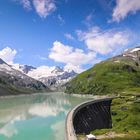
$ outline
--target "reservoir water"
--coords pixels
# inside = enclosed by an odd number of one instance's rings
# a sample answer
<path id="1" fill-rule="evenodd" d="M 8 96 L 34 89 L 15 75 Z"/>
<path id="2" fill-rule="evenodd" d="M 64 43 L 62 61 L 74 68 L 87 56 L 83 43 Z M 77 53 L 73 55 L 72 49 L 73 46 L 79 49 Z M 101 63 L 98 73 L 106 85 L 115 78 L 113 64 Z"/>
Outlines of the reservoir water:
<path id="1" fill-rule="evenodd" d="M 57 93 L 47 93 L 37 94 L 26 96 L 18 96 L 12 97 L 0 98 L 0 140 L 64 140 L 65 134 L 65 119 L 68 112 L 71 108 L 80 103 L 85 101 L 87 99 L 80 97 L 76 97 L 68 95 L 65 94 L 60 92 L 55 92 Z"/>

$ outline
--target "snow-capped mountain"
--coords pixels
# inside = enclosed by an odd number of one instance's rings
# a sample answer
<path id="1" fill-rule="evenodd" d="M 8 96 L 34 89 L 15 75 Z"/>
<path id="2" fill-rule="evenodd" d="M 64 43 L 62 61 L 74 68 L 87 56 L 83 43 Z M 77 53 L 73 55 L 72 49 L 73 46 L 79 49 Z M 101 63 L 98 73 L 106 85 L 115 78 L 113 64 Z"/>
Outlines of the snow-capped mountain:
<path id="1" fill-rule="evenodd" d="M 9 65 L 1 59 L 0 60 L 0 95 L 12 94 L 16 94 L 30 92 L 35 92 L 39 90 L 48 90 L 47 86 L 45 85 L 41 82 L 32 78 L 17 70 L 12 68 L 13 67 Z"/>
<path id="2" fill-rule="evenodd" d="M 77 73 L 73 71 L 74 70 L 67 72 L 69 71 L 66 71 L 61 68 L 57 66 L 57 67 L 54 68 L 54 70 L 52 70 L 50 76 L 44 77 L 39 78 L 38 80 L 44 83 L 44 84 L 52 89 L 59 88 L 65 84 L 77 75 Z"/>
<path id="3" fill-rule="evenodd" d="M 135 48 L 125 50 L 123 54 L 123 56 L 130 57 L 133 59 L 140 59 L 140 46 Z"/>
<path id="4" fill-rule="evenodd" d="M 37 69 L 35 67 L 27 65 L 13 64 L 15 65 L 11 65 L 13 69 L 15 69 L 22 72 L 22 73 L 26 74 L 32 70 Z"/>
<path id="5" fill-rule="evenodd" d="M 52 67 L 50 68 L 46 66 L 42 66 L 37 68 L 31 66 L 25 65 L 19 66 L 21 65 L 14 67 L 15 68 L 21 71 L 25 74 L 35 79 L 40 81 L 52 89 L 60 87 L 66 83 L 77 75 L 77 73 L 72 70 L 70 71 L 66 71 L 62 68 L 58 66 Z"/>
<path id="6" fill-rule="evenodd" d="M 64 71 L 55 73 L 55 75 L 50 76 L 46 77 L 42 77 L 38 79 L 40 81 L 44 83 L 44 84 L 52 89 L 59 88 L 65 84 L 77 75 L 78 74 L 73 71 L 69 72 L 62 70 Z"/>
<path id="7" fill-rule="evenodd" d="M 26 65 L 19 65 L 19 69 L 20 69 L 25 73 L 27 74 L 29 71 L 36 69 L 35 67 Z"/>
<path id="8" fill-rule="evenodd" d="M 53 74 L 58 74 L 56 75 L 63 73 L 65 71 L 63 69 L 58 66 L 57 66 L 50 72 Z"/>

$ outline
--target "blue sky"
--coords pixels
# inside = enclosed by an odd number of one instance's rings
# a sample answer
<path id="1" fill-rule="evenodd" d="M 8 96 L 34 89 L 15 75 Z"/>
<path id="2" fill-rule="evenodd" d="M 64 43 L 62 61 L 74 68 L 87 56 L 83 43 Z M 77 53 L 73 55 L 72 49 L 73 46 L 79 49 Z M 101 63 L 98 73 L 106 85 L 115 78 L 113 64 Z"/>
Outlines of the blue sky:
<path id="1" fill-rule="evenodd" d="M 37 67 L 45 65 L 49 67 L 57 65 L 63 67 L 67 69 L 73 69 L 79 72 L 92 66 L 96 63 L 107 58 L 111 57 L 120 53 L 127 48 L 134 47 L 140 44 L 140 38 L 139 40 L 140 31 L 139 33 L 140 25 L 140 4 L 139 0 L 132 0 L 134 1 L 126 0 L 59 0 L 0 0 L 0 57 L 8 63 L 13 64 L 25 64 L 32 65 Z"/>

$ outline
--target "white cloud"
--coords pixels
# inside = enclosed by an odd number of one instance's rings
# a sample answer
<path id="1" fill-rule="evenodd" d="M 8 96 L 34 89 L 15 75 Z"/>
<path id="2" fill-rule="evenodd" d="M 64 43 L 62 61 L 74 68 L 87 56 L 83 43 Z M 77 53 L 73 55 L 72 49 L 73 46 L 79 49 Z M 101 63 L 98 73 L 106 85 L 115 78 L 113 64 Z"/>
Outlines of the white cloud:
<path id="1" fill-rule="evenodd" d="M 70 71 L 74 70 L 76 73 L 80 73 L 84 71 L 86 69 L 81 68 L 83 67 L 79 65 L 74 65 L 69 63 L 65 65 L 64 68 L 65 71 Z"/>
<path id="2" fill-rule="evenodd" d="M 57 15 L 59 16 L 57 17 L 59 21 L 60 25 L 63 25 L 65 22 L 61 15 Z"/>
<path id="3" fill-rule="evenodd" d="M 55 74 L 51 72 L 55 69 L 55 66 L 50 67 L 48 66 L 44 66 L 46 65 L 38 67 L 37 68 L 32 70 L 33 71 L 29 71 L 28 76 L 32 77 L 36 79 L 38 79 L 42 77 L 55 76 Z M 79 73 L 85 70 L 83 69 L 82 68 L 82 67 L 78 65 L 66 64 L 64 67 L 64 71 L 70 71 L 74 70 L 75 72 Z M 14 68 L 16 68 L 15 66 Z"/>
<path id="4" fill-rule="evenodd" d="M 14 0 L 12 1 L 19 2 L 23 7 L 24 8 L 27 10 L 31 10 L 32 9 L 31 2 L 30 0 Z"/>
<path id="5" fill-rule="evenodd" d="M 56 7 L 56 6 L 53 0 L 33 0 L 33 4 L 37 13 L 40 17 L 45 18 L 53 12 L 55 11 Z"/>
<path id="6" fill-rule="evenodd" d="M 31 6 L 31 4 L 29 0 L 21 0 L 20 2 L 23 6 L 24 8 L 28 10 L 32 9 Z"/>
<path id="7" fill-rule="evenodd" d="M 85 17 L 84 24 L 89 27 L 92 25 L 92 20 L 94 15 L 92 11 L 90 14 Z"/>
<path id="8" fill-rule="evenodd" d="M 37 14 L 42 18 L 45 18 L 49 15 L 56 10 L 56 6 L 54 0 L 13 0 L 20 3 L 24 8 L 28 10 L 32 10 L 35 9 Z"/>
<path id="9" fill-rule="evenodd" d="M 70 47 L 72 46 L 65 45 L 58 41 L 55 41 L 53 44 L 53 46 L 49 55 L 49 58 L 53 59 L 54 61 L 64 63 L 65 65 L 64 69 L 67 71 L 73 70 L 78 73 L 82 72 L 83 71 L 85 70 L 81 67 L 84 65 L 89 64 L 93 64 L 91 63 L 97 60 L 96 55 L 96 53 L 92 51 L 87 52 L 87 53 L 83 50 L 78 48 Z"/>
<path id="10" fill-rule="evenodd" d="M 67 33 L 65 33 L 64 36 L 69 40 L 74 40 L 74 38 L 71 34 Z"/>
<path id="11" fill-rule="evenodd" d="M 0 51 L 0 58 L 4 60 L 5 62 L 9 64 L 13 64 L 13 61 L 17 53 L 18 52 L 14 49 L 12 50 L 11 48 L 7 47 L 3 49 Z"/>
<path id="12" fill-rule="evenodd" d="M 108 54 L 115 51 L 121 50 L 124 48 L 122 47 L 128 44 L 128 42 L 129 38 L 128 33 L 120 31 L 116 31 L 112 30 L 104 31 L 97 27 L 92 27 L 88 32 L 84 32 L 80 30 L 77 31 L 77 34 L 80 40 L 85 42 L 85 43 L 88 48 L 88 49 L 94 51 L 97 55 L 97 53 L 103 55 Z"/>
<path id="13" fill-rule="evenodd" d="M 36 69 L 34 69 L 28 73 L 28 76 L 33 77 L 36 79 L 38 79 L 42 77 L 52 76 L 51 75 L 51 71 L 55 68 L 53 67 L 45 66 L 41 66 Z"/>
<path id="14" fill-rule="evenodd" d="M 53 46 L 49 55 L 49 59 L 50 58 L 56 61 L 56 62 L 60 62 L 66 64 L 70 64 L 75 65 L 73 66 L 80 65 L 78 66 L 83 65 L 89 63 L 96 57 L 96 54 L 93 52 L 91 52 L 85 53 L 82 49 L 74 48 L 70 46 L 62 44 L 61 42 L 55 41 L 53 44 Z"/>
<path id="15" fill-rule="evenodd" d="M 132 14 L 136 13 L 136 11 L 140 10 L 140 1 L 138 0 L 117 0 L 116 2 L 117 4 L 113 11 L 113 16 L 112 14 L 113 18 L 113 21 L 115 21 L 119 22 L 120 20 L 125 18 L 129 13 L 134 13 Z"/>

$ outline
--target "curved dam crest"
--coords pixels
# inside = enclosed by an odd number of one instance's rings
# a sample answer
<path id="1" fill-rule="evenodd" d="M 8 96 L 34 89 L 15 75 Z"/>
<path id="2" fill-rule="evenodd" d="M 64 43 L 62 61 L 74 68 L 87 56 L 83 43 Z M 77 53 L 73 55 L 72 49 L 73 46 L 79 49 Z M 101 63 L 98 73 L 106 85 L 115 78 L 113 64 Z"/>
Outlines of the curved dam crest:
<path id="1" fill-rule="evenodd" d="M 85 102 L 77 106 L 70 111 L 67 116 L 66 123 L 66 135 L 65 139 L 68 140 L 77 140 L 77 134 L 88 134 L 92 131 L 96 129 L 111 128 L 112 128 L 112 120 L 110 110 L 112 99 L 115 97 L 110 97 L 112 98 L 107 98 L 95 100 Z"/>

